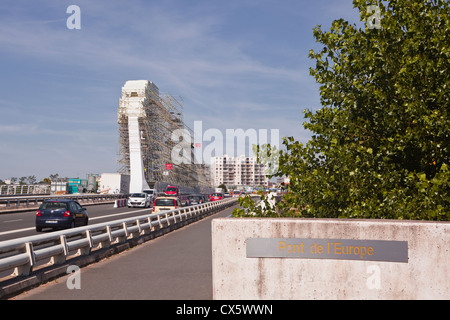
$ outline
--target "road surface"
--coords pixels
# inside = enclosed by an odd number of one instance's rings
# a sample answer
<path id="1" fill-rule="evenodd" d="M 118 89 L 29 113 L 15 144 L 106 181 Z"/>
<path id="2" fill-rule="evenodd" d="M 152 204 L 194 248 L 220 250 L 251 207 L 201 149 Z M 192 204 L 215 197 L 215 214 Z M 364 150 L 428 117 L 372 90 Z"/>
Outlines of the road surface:
<path id="1" fill-rule="evenodd" d="M 12 239 L 40 234 L 35 229 L 35 223 L 36 209 L 24 212 L 8 213 L 0 213 L 0 241 L 3 241 Z M 85 206 L 89 216 L 89 224 L 101 223 L 114 220 L 148 214 L 152 213 L 152 208 L 129 208 L 125 207 L 119 208 L 114 208 L 114 203 L 102 204 Z M 44 229 L 44 232 L 48 232 L 49 229 Z"/>

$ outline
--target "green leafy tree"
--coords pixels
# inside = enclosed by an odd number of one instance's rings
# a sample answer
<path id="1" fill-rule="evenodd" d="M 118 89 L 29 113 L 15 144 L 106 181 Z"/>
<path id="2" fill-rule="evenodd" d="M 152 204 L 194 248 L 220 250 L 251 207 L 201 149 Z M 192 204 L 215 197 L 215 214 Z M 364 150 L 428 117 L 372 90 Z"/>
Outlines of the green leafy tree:
<path id="1" fill-rule="evenodd" d="M 282 139 L 287 151 L 280 153 L 278 175 L 290 176 L 289 191 L 278 206 L 282 216 L 450 220 L 449 171 L 450 162 L 449 107 L 450 77 L 450 54 L 449 5 L 447 1 L 401 0 L 389 2 L 354 0 L 354 7 L 360 10 L 361 21 L 368 22 L 362 30 L 342 19 L 333 21 L 330 31 L 323 31 L 319 25 L 314 30 L 314 38 L 324 46 L 320 51 L 310 51 L 309 57 L 315 61 L 316 66 L 309 71 L 319 85 L 322 108 L 315 112 L 304 110 L 306 121 L 303 126 L 314 134 L 305 145 L 296 141 L 292 137 Z M 380 11 L 374 17 L 373 7 Z M 380 19 L 374 28 L 373 19 Z"/>

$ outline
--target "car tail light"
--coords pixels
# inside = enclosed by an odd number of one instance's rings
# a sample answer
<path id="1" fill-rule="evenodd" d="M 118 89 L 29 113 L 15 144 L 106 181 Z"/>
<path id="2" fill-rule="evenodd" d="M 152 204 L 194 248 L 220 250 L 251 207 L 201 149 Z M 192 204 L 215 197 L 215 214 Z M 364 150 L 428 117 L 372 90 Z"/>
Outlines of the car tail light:
<path id="1" fill-rule="evenodd" d="M 64 213 L 64 217 L 70 217 L 70 211 L 65 211 Z"/>
<path id="2" fill-rule="evenodd" d="M 41 216 L 41 212 L 42 211 L 38 210 L 37 209 L 36 216 L 40 217 Z"/>

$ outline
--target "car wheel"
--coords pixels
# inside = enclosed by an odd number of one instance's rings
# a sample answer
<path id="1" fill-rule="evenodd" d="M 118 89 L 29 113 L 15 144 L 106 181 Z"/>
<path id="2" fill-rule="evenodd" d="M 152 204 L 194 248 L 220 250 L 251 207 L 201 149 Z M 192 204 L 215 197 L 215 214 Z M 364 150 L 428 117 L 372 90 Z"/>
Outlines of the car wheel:
<path id="1" fill-rule="evenodd" d="M 42 232 L 42 227 L 37 227 L 36 225 L 36 232 Z"/>

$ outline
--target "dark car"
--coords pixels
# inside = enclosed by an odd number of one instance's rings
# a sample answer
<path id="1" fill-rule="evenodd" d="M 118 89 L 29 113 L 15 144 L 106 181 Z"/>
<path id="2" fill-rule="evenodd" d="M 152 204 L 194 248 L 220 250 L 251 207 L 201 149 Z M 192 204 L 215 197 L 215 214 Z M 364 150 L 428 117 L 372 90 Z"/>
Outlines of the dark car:
<path id="1" fill-rule="evenodd" d="M 187 200 L 187 204 L 190 205 L 194 205 L 201 204 L 205 202 L 205 199 L 203 195 L 201 194 L 192 194 L 188 196 Z"/>
<path id="2" fill-rule="evenodd" d="M 77 201 L 66 199 L 60 199 L 56 200 L 45 200 L 36 212 L 36 231 L 39 232 L 44 228 L 50 228 L 54 229 L 59 228 L 71 228 L 79 226 L 84 226 L 88 224 L 88 216 L 85 208 L 82 207 Z"/>

